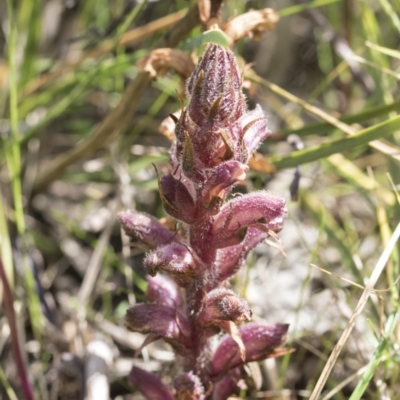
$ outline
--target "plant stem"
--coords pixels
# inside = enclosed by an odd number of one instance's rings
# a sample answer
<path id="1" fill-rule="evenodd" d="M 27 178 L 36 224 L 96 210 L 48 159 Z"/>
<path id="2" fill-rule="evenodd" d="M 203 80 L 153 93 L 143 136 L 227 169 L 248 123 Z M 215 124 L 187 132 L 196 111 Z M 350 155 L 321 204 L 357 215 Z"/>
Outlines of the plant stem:
<path id="1" fill-rule="evenodd" d="M 10 328 L 11 334 L 11 341 L 14 358 L 16 362 L 18 374 L 20 378 L 23 393 L 26 400 L 33 400 L 33 391 L 28 377 L 27 370 L 22 351 L 22 348 L 18 333 L 16 314 L 14 308 L 13 296 L 4 268 L 0 254 L 0 278 L 3 283 L 4 293 L 4 303 L 5 311 Z"/>

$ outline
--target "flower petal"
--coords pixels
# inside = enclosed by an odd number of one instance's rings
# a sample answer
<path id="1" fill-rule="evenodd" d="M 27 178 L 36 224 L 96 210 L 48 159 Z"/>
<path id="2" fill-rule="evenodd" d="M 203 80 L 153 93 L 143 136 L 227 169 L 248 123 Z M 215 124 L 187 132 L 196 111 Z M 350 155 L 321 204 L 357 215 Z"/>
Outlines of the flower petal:
<path id="1" fill-rule="evenodd" d="M 214 217 L 213 230 L 213 234 L 215 237 L 215 244 L 218 249 L 240 243 L 246 235 L 242 235 L 241 241 L 233 242 L 233 238 L 238 237 L 238 233 L 243 232 L 244 229 L 253 225 L 267 232 L 269 231 L 276 232 L 282 229 L 284 217 L 287 215 L 286 203 L 283 198 L 265 191 L 261 191 L 248 194 L 232 200 L 224 205 L 219 213 Z"/>
<path id="2" fill-rule="evenodd" d="M 212 396 L 212 400 L 224 400 L 228 399 L 230 395 L 234 393 L 237 388 L 237 384 L 241 377 L 240 369 L 238 368 L 233 369 L 225 376 L 220 380 L 214 384 Z"/>
<path id="3" fill-rule="evenodd" d="M 119 213 L 118 217 L 122 227 L 127 235 L 135 239 L 143 244 L 147 248 L 153 249 L 157 247 L 176 240 L 176 235 L 161 224 L 158 220 L 151 216 L 144 213 L 137 212 L 136 210 L 127 210 Z"/>
<path id="4" fill-rule="evenodd" d="M 236 273 L 243 263 L 250 251 L 254 249 L 261 242 L 269 237 L 269 234 L 253 227 L 250 227 L 244 239 L 240 244 L 223 248 L 218 250 L 216 264 L 220 279 L 222 281 L 227 279 Z"/>
<path id="5" fill-rule="evenodd" d="M 174 397 L 170 391 L 162 382 L 159 378 L 152 374 L 139 368 L 134 366 L 132 368 L 128 378 L 131 385 L 135 387 L 149 400 L 174 400 Z"/>
<path id="6" fill-rule="evenodd" d="M 280 324 L 272 325 L 261 323 L 251 323 L 238 328 L 245 348 L 245 360 L 242 359 L 241 352 L 238 345 L 232 337 L 227 336 L 221 341 L 214 354 L 212 362 L 212 376 L 218 376 L 222 373 L 251 361 L 259 361 L 270 357 L 274 357 L 282 354 L 279 349 L 285 341 L 288 328 L 288 324 Z"/>
<path id="7" fill-rule="evenodd" d="M 183 350 L 191 346 L 190 337 L 190 328 L 189 323 L 181 313 L 173 308 L 165 305 L 153 304 L 138 304 L 128 308 L 126 315 L 126 326 L 128 330 L 145 334 L 152 334 L 162 338 L 176 348 Z"/>
<path id="8" fill-rule="evenodd" d="M 148 276 L 148 285 L 146 294 L 149 301 L 169 306 L 174 308 L 181 309 L 183 304 L 183 300 L 178 290 L 178 288 L 175 282 L 165 275 L 161 274 L 158 274 L 154 277 Z"/>

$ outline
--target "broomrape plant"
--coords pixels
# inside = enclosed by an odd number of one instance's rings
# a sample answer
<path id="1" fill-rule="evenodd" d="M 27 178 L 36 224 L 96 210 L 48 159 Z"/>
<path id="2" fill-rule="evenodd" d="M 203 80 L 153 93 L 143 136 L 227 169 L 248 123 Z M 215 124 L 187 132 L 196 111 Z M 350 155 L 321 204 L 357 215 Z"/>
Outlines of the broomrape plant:
<path id="1" fill-rule="evenodd" d="M 146 343 L 161 338 L 172 346 L 181 364 L 182 373 L 174 379 L 170 389 L 157 377 L 135 366 L 130 373 L 130 381 L 147 399 L 204 399 L 223 400 L 236 391 L 244 364 L 284 354 L 287 350 L 281 348 L 286 338 L 288 324 L 250 323 L 239 325 L 250 320 L 252 313 L 246 301 L 231 290 L 228 280 L 238 271 L 250 251 L 257 245 L 281 230 L 287 211 L 284 199 L 266 191 L 259 191 L 226 200 L 234 184 L 245 179 L 250 157 L 269 133 L 261 106 L 247 112 L 245 97 L 242 92 L 242 74 L 231 51 L 214 44 L 210 44 L 187 83 L 188 107 L 182 111 L 180 118 L 174 117 L 176 140 L 172 147 L 170 157 L 171 172 L 159 179 L 159 191 L 165 211 L 180 223 L 180 229 L 173 233 L 152 216 L 132 210 L 121 212 L 119 218 L 124 231 L 141 246 L 149 250 L 144 262 L 144 268 L 150 275 L 147 292 L 149 303 L 134 305 L 127 310 L 126 325 L 129 330 L 150 335 Z M 221 330 L 227 333 L 215 346 L 215 339 Z"/>

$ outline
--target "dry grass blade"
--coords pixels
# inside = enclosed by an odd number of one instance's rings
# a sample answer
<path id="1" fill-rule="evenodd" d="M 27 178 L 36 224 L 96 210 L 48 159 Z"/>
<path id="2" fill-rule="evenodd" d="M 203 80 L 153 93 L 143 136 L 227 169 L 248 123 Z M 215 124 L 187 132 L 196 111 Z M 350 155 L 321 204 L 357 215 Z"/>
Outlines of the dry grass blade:
<path id="1" fill-rule="evenodd" d="M 351 375 L 339 384 L 323 397 L 322 400 L 328 400 L 332 398 L 342 389 L 351 382 L 362 375 L 366 369 L 365 365 L 353 374 Z"/>
<path id="2" fill-rule="evenodd" d="M 310 400 L 317 400 L 331 372 L 342 349 L 351 333 L 356 321 L 357 317 L 361 314 L 370 295 L 373 291 L 373 289 L 385 267 L 392 252 L 400 236 L 400 222 L 396 228 L 375 267 L 372 273 L 363 293 L 346 326 L 346 327 L 334 348 L 318 380 L 310 397 Z"/>
<path id="3" fill-rule="evenodd" d="M 108 400 L 110 391 L 108 379 L 109 371 L 112 365 L 113 357 L 112 349 L 102 340 L 92 340 L 87 346 L 86 350 L 85 365 L 86 387 L 87 396 L 85 400 Z"/>

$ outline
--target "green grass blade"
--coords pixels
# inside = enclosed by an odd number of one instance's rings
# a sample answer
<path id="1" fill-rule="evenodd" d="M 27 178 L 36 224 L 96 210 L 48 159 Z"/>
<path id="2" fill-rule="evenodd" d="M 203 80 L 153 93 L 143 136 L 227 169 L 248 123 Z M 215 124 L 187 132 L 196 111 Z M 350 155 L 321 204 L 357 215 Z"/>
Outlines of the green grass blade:
<path id="1" fill-rule="evenodd" d="M 20 76 L 20 88 L 33 77 L 35 72 L 35 64 L 39 53 L 38 51 L 41 33 L 41 1 L 37 0 L 29 0 L 23 2 L 20 4 L 19 11 L 20 29 L 22 29 L 26 35 L 26 44 L 24 50 L 24 56 Z"/>
<path id="2" fill-rule="evenodd" d="M 398 14 L 397 14 L 388 0 L 379 0 L 383 10 L 384 10 L 389 18 L 392 22 L 393 26 L 397 29 L 398 32 L 400 32 L 400 20 Z"/>
<path id="3" fill-rule="evenodd" d="M 10 30 L 8 46 L 8 59 L 10 75 L 10 93 L 9 97 L 10 107 L 10 118 L 11 136 L 10 140 L 12 144 L 10 151 L 6 153 L 7 164 L 11 181 L 13 196 L 15 211 L 17 229 L 20 234 L 24 233 L 25 227 L 22 199 L 21 181 L 20 179 L 21 167 L 20 150 L 18 141 L 19 139 L 18 116 L 17 83 L 16 62 L 15 58 L 16 54 L 16 28 L 13 10 L 13 6 L 11 0 L 7 0 L 7 9 L 10 26 Z"/>
<path id="4" fill-rule="evenodd" d="M 136 18 L 145 6 L 147 4 L 147 0 L 144 1 L 140 2 L 131 10 L 131 11 L 125 19 L 123 23 L 118 27 L 117 32 L 115 39 L 116 39 L 116 43 L 118 43 L 120 38 L 125 32 Z"/>
<path id="5" fill-rule="evenodd" d="M 389 343 L 389 338 L 392 334 L 399 318 L 400 313 L 399 311 L 390 315 L 385 326 L 384 334 L 380 340 L 378 345 L 368 365 L 366 370 L 362 376 L 351 396 L 349 400 L 359 400 L 364 393 L 376 370 L 381 361 L 381 358 Z"/>
<path id="6" fill-rule="evenodd" d="M 0 364 L 0 382 L 8 396 L 10 400 L 18 400 L 18 399 L 12 387 L 5 374 L 2 366 Z"/>
<path id="7" fill-rule="evenodd" d="M 5 271 L 8 281 L 12 289 L 14 288 L 14 275 L 13 262 L 11 242 L 7 225 L 5 208 L 2 195 L 0 193 L 0 254 L 1 254 Z"/>
<path id="8" fill-rule="evenodd" d="M 399 59 L 400 59 L 400 51 L 382 46 L 377 45 L 368 41 L 365 44 L 373 50 L 375 50 L 394 58 Z"/>
<path id="9" fill-rule="evenodd" d="M 21 168 L 20 139 L 18 123 L 17 75 L 17 69 L 15 60 L 16 52 L 15 32 L 16 28 L 13 7 L 11 0 L 7 0 L 7 8 L 10 26 L 10 33 L 8 47 L 8 58 L 10 73 L 10 116 L 11 136 L 7 142 L 5 153 L 11 182 L 13 197 L 15 217 L 15 221 L 19 237 L 21 241 L 21 254 L 23 277 L 28 300 L 27 306 L 29 310 L 30 319 L 36 339 L 39 341 L 43 327 L 43 317 L 41 311 L 40 303 L 36 289 L 33 275 L 27 255 L 25 218 L 24 214 L 22 190 L 21 179 Z"/>
<path id="10" fill-rule="evenodd" d="M 339 118 L 339 121 L 346 123 L 346 124 L 361 123 L 380 117 L 387 115 L 389 112 L 396 111 L 400 112 L 400 101 L 395 101 L 393 103 L 375 107 L 372 107 L 358 113 L 350 115 L 345 115 Z M 293 133 L 297 134 L 299 136 L 304 137 L 313 134 L 320 134 L 327 135 L 337 129 L 336 127 L 328 123 L 324 122 L 320 122 L 318 123 L 314 123 L 298 129 L 285 129 L 279 132 L 281 135 L 286 136 Z"/>
<path id="11" fill-rule="evenodd" d="M 285 17 L 291 15 L 299 13 L 308 9 L 316 8 L 319 7 L 342 1 L 343 0 L 317 0 L 312 2 L 304 4 L 301 4 L 285 8 L 281 10 L 279 10 L 279 14 L 281 17 Z"/>
<path id="12" fill-rule="evenodd" d="M 338 153 L 350 150 L 360 146 L 366 145 L 370 142 L 392 134 L 400 129 L 400 115 L 384 122 L 363 130 L 351 136 L 341 139 L 325 143 L 321 145 L 311 148 L 295 152 L 286 157 L 270 157 L 269 162 L 273 164 L 277 170 L 294 167 L 306 163 L 314 161 Z"/>

